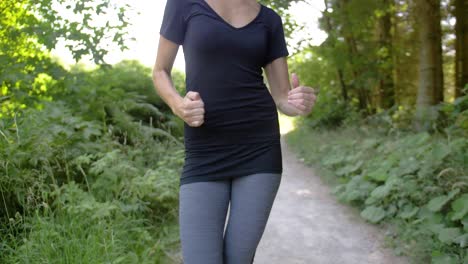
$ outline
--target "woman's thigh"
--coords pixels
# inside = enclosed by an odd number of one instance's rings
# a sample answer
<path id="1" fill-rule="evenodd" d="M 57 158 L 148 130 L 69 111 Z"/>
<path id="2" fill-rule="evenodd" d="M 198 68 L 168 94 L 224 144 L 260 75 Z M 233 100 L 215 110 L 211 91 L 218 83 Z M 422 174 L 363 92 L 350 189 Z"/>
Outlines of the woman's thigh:
<path id="1" fill-rule="evenodd" d="M 224 256 L 224 264 L 248 264 L 253 263 L 256 249 L 260 241 L 267 223 L 273 203 L 280 185 L 282 175 L 278 173 L 258 173 L 233 179 L 231 187 L 231 206 L 229 210 L 229 217 L 225 233 Z"/>
<path id="2" fill-rule="evenodd" d="M 181 247 L 184 260 L 184 264 L 218 264 L 223 263 L 223 235 L 230 196 L 230 179 L 223 181 L 195 182 L 181 185 L 179 197 L 179 222 L 181 243 Z"/>

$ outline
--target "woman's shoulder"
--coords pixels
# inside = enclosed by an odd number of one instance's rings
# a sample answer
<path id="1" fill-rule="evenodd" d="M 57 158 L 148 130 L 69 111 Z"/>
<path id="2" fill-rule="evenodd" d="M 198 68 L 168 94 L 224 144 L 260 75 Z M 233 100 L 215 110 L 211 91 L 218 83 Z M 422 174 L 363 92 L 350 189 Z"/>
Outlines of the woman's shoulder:
<path id="1" fill-rule="evenodd" d="M 283 20 L 280 14 L 272 8 L 268 6 L 264 5 L 264 19 L 266 23 L 269 27 L 274 28 L 280 26 L 282 26 Z"/>
<path id="2" fill-rule="evenodd" d="M 200 2 L 204 0 L 166 0 L 166 5 L 174 6 L 178 8 L 180 10 L 187 10 L 188 7 L 194 4 L 202 4 L 202 2 Z"/>
<path id="3" fill-rule="evenodd" d="M 266 5 L 262 4 L 264 8 L 265 12 L 266 10 L 265 14 L 268 16 L 275 17 L 280 17 L 280 16 L 277 11 L 276 11 L 272 8 Z"/>
<path id="4" fill-rule="evenodd" d="M 183 16 L 187 19 L 189 17 L 194 14 L 199 14 L 197 13 L 204 12 L 209 13 L 209 9 L 207 5 L 208 5 L 204 0 L 167 0 L 169 3 L 169 1 L 173 1 L 173 4 L 178 6 L 179 10 L 183 13 L 182 16 Z"/>

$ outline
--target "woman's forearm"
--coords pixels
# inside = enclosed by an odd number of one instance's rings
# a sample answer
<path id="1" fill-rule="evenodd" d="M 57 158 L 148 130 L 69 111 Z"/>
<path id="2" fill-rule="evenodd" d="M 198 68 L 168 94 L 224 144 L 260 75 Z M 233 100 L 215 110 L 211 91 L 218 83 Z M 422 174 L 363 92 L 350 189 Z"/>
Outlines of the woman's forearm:
<path id="1" fill-rule="evenodd" d="M 183 101 L 183 97 L 179 94 L 175 88 L 171 77 L 169 73 L 165 70 L 153 70 L 153 81 L 156 92 L 171 109 L 174 114 L 176 113 L 176 109 L 181 105 Z"/>

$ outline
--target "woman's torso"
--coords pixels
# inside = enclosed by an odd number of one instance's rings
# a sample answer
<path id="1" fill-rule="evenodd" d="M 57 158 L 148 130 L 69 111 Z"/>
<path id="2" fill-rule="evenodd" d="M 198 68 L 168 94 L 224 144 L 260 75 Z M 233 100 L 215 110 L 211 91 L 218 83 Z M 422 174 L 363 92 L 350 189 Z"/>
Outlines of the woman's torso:
<path id="1" fill-rule="evenodd" d="M 260 11 L 256 17 L 243 27 L 235 28 L 223 19 L 203 0 L 182 0 L 186 6 L 183 18 L 186 24 L 186 28 L 183 48 L 186 65 L 186 91 L 194 91 L 198 92 L 205 105 L 204 123 L 198 127 L 191 127 L 184 123 L 185 139 L 186 147 L 204 146 L 226 144 L 236 144 L 266 141 L 279 138 L 279 130 L 278 117 L 275 103 L 265 84 L 262 69 L 265 65 L 269 46 L 268 35 L 271 28 L 272 10 L 262 5 Z"/>

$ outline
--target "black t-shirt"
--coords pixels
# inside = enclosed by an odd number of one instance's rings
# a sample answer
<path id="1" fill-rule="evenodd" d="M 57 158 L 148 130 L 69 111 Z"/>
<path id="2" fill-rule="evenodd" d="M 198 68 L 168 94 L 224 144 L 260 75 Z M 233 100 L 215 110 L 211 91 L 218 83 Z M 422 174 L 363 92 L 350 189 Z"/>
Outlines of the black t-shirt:
<path id="1" fill-rule="evenodd" d="M 274 10 L 261 4 L 260 11 L 254 19 L 242 27 L 235 27 L 226 21 L 204 0 L 167 0 L 160 32 L 168 40 L 183 46 L 186 66 L 186 92 L 195 91 L 199 93 L 205 107 L 204 123 L 198 127 L 191 127 L 184 121 L 184 138 L 187 156 L 182 178 L 183 182 L 221 178 L 217 176 L 209 176 L 202 168 L 209 168 L 218 173 L 224 169 L 228 169 L 227 164 L 233 161 L 222 161 L 221 158 L 231 159 L 236 158 L 227 154 L 237 146 L 236 151 L 246 157 L 248 152 L 253 155 L 241 165 L 230 164 L 231 175 L 235 175 L 240 166 L 260 168 L 248 172 L 273 170 L 278 171 L 278 165 L 264 164 L 247 164 L 256 152 L 258 157 L 266 144 L 271 145 L 279 142 L 279 126 L 276 105 L 264 82 L 262 68 L 277 58 L 289 55 L 284 35 L 282 19 Z M 204 161 L 204 166 L 198 165 L 202 160 L 195 161 L 195 155 Z M 279 162 L 270 160 L 265 162 Z M 250 144 L 250 148 L 244 144 Z"/>

